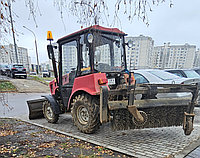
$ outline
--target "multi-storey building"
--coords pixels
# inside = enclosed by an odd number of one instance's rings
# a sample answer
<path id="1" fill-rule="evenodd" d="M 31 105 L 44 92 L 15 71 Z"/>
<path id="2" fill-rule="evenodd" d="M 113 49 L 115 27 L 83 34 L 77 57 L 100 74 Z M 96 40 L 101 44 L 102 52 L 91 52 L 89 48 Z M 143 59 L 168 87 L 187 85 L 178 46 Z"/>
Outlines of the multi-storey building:
<path id="1" fill-rule="evenodd" d="M 156 59 L 156 63 L 155 61 L 156 67 L 156 68 L 167 69 L 183 69 L 192 68 L 194 63 L 194 59 L 196 50 L 196 46 L 194 45 L 190 45 L 186 43 L 185 45 L 170 45 L 170 43 L 166 43 L 162 46 L 158 46 L 154 48 L 154 52 Z"/>
<path id="2" fill-rule="evenodd" d="M 198 49 L 195 53 L 194 62 L 193 67 L 196 68 L 200 68 L 200 49 Z"/>
<path id="3" fill-rule="evenodd" d="M 62 51 L 66 53 L 63 53 L 63 59 L 62 57 L 63 62 L 62 60 L 63 64 L 63 72 L 65 73 L 69 72 L 74 68 L 76 68 L 77 64 L 77 50 L 76 46 L 71 45 L 69 46 L 66 45 L 66 47 L 64 44 L 63 48 L 64 50 Z"/>
<path id="4" fill-rule="evenodd" d="M 154 42 L 151 37 L 141 35 L 137 37 L 126 37 L 126 42 L 128 42 L 130 40 L 134 41 L 133 42 L 133 47 L 131 48 L 126 47 L 126 53 L 127 65 L 128 69 L 133 70 L 133 69 L 150 68 L 154 67 L 154 52 L 153 50 L 154 46 Z"/>
<path id="5" fill-rule="evenodd" d="M 107 64 L 111 66 L 112 65 L 114 67 L 120 67 L 121 65 L 121 49 L 119 48 L 115 45 L 113 45 L 114 53 L 115 51 L 113 58 L 112 56 L 113 61 L 111 64 L 111 59 L 110 48 L 109 44 L 105 44 L 107 45 L 101 45 L 103 46 L 96 47 L 95 56 L 95 61 L 96 59 L 98 63 L 100 63 Z"/>
<path id="6" fill-rule="evenodd" d="M 5 64 L 16 64 L 17 62 L 17 60 L 16 59 L 18 58 L 18 64 L 23 64 L 26 69 L 27 67 L 27 70 L 29 70 L 30 64 L 29 62 L 28 51 L 26 48 L 21 47 L 17 47 L 17 58 L 16 57 L 16 55 L 14 49 L 14 45 L 10 44 L 8 45 L 0 46 L 0 63 Z"/>

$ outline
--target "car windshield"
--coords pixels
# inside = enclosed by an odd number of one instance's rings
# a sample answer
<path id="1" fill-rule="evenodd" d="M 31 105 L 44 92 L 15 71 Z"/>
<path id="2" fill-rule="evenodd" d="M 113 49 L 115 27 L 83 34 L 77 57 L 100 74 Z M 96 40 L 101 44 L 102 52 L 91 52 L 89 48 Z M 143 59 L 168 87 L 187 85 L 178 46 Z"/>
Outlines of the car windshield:
<path id="1" fill-rule="evenodd" d="M 8 68 L 8 65 L 3 65 L 0 67 L 4 68 Z"/>
<path id="2" fill-rule="evenodd" d="M 13 67 L 18 68 L 23 68 L 23 65 L 13 65 Z"/>
<path id="3" fill-rule="evenodd" d="M 94 52 L 95 50 L 94 57 L 94 61 L 95 69 L 101 72 L 116 71 L 122 71 L 124 68 L 123 49 L 122 44 L 123 42 L 122 37 L 118 36 L 103 34 L 99 35 L 97 35 L 94 42 Z"/>
<path id="4" fill-rule="evenodd" d="M 192 70 L 184 70 L 184 72 L 188 78 L 200 78 L 200 75 L 194 71 Z"/>
<path id="5" fill-rule="evenodd" d="M 177 79 L 181 78 L 177 76 L 169 73 L 168 72 L 160 71 L 150 71 L 148 72 L 156 76 L 165 81 L 170 80 Z"/>

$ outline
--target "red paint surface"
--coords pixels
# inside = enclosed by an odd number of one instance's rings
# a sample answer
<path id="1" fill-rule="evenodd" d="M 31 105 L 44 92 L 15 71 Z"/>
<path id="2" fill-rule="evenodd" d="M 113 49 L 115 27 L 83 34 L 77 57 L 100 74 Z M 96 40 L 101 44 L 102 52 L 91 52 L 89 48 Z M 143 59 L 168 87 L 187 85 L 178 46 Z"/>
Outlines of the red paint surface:
<path id="1" fill-rule="evenodd" d="M 74 36 L 75 34 L 79 34 L 80 32 L 80 34 L 85 31 L 87 30 L 94 29 L 98 31 L 99 30 L 100 31 L 104 31 L 112 33 L 122 34 L 126 35 L 125 34 L 122 30 L 121 32 L 118 28 L 108 28 L 97 25 L 93 25 L 95 26 L 91 26 L 81 30 L 75 32 L 59 39 L 58 40 L 58 41 L 64 39 L 65 38 L 69 38 L 70 36 Z"/>
<path id="2" fill-rule="evenodd" d="M 83 90 L 92 95 L 97 95 L 95 94 L 100 93 L 100 85 L 98 84 L 98 80 L 101 79 L 106 79 L 106 74 L 104 73 L 96 73 L 88 75 L 75 78 L 74 83 L 73 89 L 72 90 L 72 94 L 79 90 Z M 107 85 L 106 83 L 105 85 Z"/>

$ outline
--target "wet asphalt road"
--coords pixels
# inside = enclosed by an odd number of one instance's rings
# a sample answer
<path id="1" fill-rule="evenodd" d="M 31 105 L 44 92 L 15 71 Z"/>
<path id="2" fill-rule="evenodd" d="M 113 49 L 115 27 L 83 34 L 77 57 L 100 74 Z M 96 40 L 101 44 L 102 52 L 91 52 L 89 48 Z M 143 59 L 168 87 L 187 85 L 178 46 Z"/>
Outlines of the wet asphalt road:
<path id="1" fill-rule="evenodd" d="M 0 93 L 0 117 L 15 117 L 23 115 L 28 115 L 28 107 L 26 101 L 29 100 L 40 98 L 41 98 L 42 95 L 48 95 L 48 93 Z"/>

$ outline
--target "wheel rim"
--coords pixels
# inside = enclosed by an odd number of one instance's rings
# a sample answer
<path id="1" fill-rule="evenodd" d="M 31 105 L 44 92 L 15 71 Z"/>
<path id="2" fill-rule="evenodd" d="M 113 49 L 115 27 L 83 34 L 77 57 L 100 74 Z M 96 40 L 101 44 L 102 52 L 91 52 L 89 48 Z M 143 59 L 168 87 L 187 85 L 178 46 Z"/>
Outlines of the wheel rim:
<path id="1" fill-rule="evenodd" d="M 46 115 L 48 119 L 52 119 L 53 115 L 53 111 L 52 111 L 51 107 L 48 106 L 46 109 Z"/>
<path id="2" fill-rule="evenodd" d="M 189 120 L 186 124 L 185 135 L 190 135 L 193 130 L 193 124 L 191 120 Z"/>
<path id="3" fill-rule="evenodd" d="M 141 126 L 145 125 L 146 121 L 147 123 L 148 118 L 147 114 L 143 111 L 139 111 L 142 116 L 144 120 L 143 122 L 139 122 L 133 117 L 132 119 L 133 123 L 137 126 Z"/>
<path id="4" fill-rule="evenodd" d="M 89 118 L 89 114 L 87 108 L 82 105 L 78 107 L 77 112 L 77 116 L 80 123 L 85 125 L 86 124 L 88 123 Z"/>

